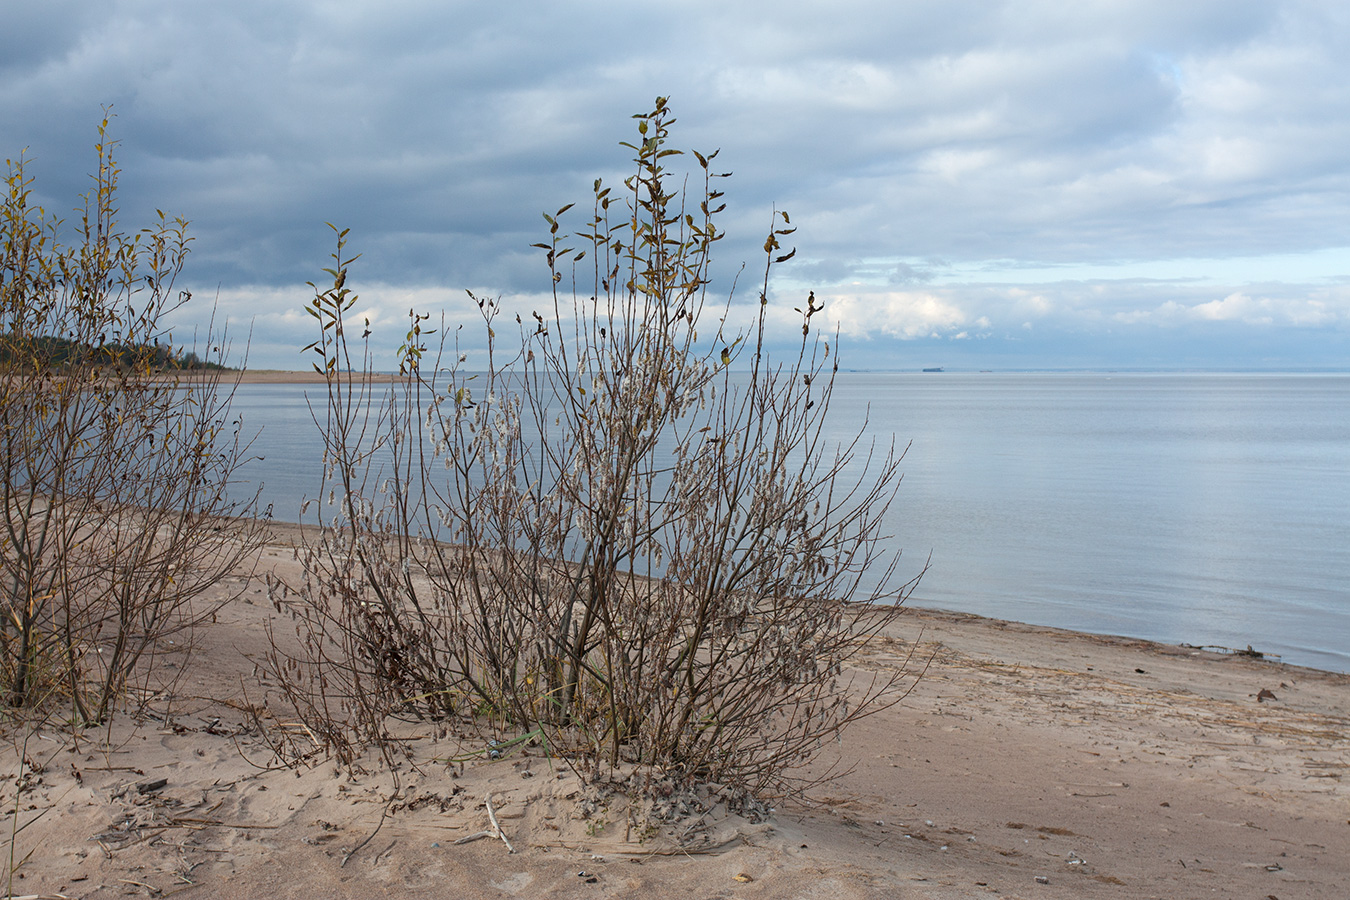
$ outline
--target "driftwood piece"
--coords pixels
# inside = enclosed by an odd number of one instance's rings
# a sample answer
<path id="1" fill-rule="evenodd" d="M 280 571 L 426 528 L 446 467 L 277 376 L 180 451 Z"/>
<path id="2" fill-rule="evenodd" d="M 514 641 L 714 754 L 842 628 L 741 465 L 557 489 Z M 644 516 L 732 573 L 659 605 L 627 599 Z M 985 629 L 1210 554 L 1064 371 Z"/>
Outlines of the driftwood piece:
<path id="1" fill-rule="evenodd" d="M 493 827 L 496 837 L 500 838 L 507 848 L 509 854 L 514 854 L 514 848 L 504 833 L 493 809 L 492 805 L 490 791 L 486 799 L 486 806 L 490 821 Z"/>

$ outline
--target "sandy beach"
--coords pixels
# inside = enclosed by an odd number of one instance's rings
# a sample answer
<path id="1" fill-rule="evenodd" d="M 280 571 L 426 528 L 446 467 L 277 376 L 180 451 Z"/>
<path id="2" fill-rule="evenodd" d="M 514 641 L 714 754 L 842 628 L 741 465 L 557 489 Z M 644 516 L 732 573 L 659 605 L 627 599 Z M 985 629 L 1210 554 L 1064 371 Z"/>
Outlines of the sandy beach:
<path id="1" fill-rule="evenodd" d="M 327 380 L 325 375 L 316 371 L 264 370 L 246 369 L 241 372 L 227 371 L 221 374 L 222 383 L 233 383 L 237 377 L 239 384 L 324 384 Z M 377 379 L 387 381 L 395 377 L 390 373 L 374 375 Z"/>
<path id="2" fill-rule="evenodd" d="M 816 764 L 850 770 L 803 802 L 786 803 L 764 818 L 731 813 L 712 791 L 681 799 L 689 807 L 663 828 L 635 834 L 620 793 L 531 748 L 498 760 L 444 761 L 458 750 L 427 727 L 408 733 L 418 769 L 350 777 L 318 756 L 298 771 L 278 766 L 263 737 L 302 734 L 253 667 L 268 644 L 263 626 L 275 614 L 261 579 L 265 572 L 295 578 L 294 529 L 277 527 L 258 570 L 220 588 L 244 592 L 194 637 L 192 649 L 164 647 L 181 679 L 149 704 L 153 715 L 138 724 L 125 717 L 76 741 L 60 731 L 9 728 L 0 777 L 6 840 L 13 839 L 14 897 L 165 897 L 183 891 L 191 898 L 372 897 L 988 898 L 1157 897 L 1322 898 L 1344 896 L 1350 877 L 1350 677 L 1250 658 L 911 608 L 860 661 L 860 675 L 904 665 L 924 675 L 906 701 L 853 727 Z"/>
<path id="3" fill-rule="evenodd" d="M 230 384 L 236 381 L 241 384 L 323 384 L 326 380 L 324 375 L 313 370 L 305 371 L 246 369 L 242 371 L 228 370 L 220 373 L 221 384 Z"/>

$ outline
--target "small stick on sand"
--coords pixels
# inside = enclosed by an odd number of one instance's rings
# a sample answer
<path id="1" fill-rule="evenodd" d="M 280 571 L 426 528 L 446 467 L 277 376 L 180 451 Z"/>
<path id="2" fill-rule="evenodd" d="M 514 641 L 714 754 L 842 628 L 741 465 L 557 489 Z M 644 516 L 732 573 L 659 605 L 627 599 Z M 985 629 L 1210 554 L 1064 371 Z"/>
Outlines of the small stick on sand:
<path id="1" fill-rule="evenodd" d="M 496 838 L 498 834 L 490 830 L 484 830 L 460 838 L 452 842 L 456 845 L 464 844 L 484 838 Z"/>
<path id="2" fill-rule="evenodd" d="M 486 806 L 490 821 L 495 832 L 495 836 L 501 839 L 507 848 L 509 853 L 514 855 L 514 849 L 510 842 L 504 833 L 498 821 L 492 806 L 490 791 L 486 800 Z"/>

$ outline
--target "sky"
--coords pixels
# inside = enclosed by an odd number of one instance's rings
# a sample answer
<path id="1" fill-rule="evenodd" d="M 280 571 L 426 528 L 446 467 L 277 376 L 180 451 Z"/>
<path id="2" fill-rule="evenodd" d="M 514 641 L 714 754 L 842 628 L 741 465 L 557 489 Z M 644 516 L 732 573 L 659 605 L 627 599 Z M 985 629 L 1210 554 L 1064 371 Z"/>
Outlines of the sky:
<path id="1" fill-rule="evenodd" d="M 5 4 L 0 39 L 0 158 L 25 157 L 39 203 L 67 217 L 88 185 L 101 109 L 110 104 L 121 165 L 121 223 L 131 231 L 149 224 L 156 208 L 190 220 L 194 248 L 180 282 L 195 298 L 176 320 L 180 341 L 216 316 L 251 368 L 303 368 L 314 321 L 302 312 L 335 246 L 328 223 L 351 229 L 349 250 L 363 254 L 348 275 L 383 359 L 391 361 L 413 307 L 482 334 L 467 288 L 525 310 L 541 303 L 551 285 L 542 253 L 529 246 L 548 237 L 542 214 L 587 199 L 598 176 L 615 185 L 627 173 L 634 114 L 669 96 L 675 146 L 719 153 L 727 205 L 712 286 L 724 299 L 743 264 L 731 319 L 751 306 L 773 209 L 791 213 L 797 254 L 771 280 L 777 341 L 791 343 L 791 311 L 813 289 L 838 333 L 843 367 L 863 369 L 1350 369 L 1350 6 L 1339 2 L 882 0 L 878 2 L 464 3 L 436 0 L 186 3 L 176 0 L 47 0 Z"/>

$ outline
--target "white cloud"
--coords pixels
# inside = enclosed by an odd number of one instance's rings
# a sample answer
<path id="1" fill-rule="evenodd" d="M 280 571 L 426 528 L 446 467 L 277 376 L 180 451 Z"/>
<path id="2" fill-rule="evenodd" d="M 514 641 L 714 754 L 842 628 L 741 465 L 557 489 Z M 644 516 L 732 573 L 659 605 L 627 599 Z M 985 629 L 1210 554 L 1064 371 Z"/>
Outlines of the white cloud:
<path id="1" fill-rule="evenodd" d="M 1025 288 L 1014 287 L 1007 290 L 1007 295 L 1011 303 L 1011 311 L 1019 318 L 1030 316 L 1042 318 L 1052 313 L 1054 306 L 1051 300 L 1041 293 Z"/>
<path id="2" fill-rule="evenodd" d="M 1206 321 L 1233 321 L 1251 325 L 1268 325 L 1277 324 L 1298 327 L 1314 327 L 1350 323 L 1350 296 L 1330 297 L 1253 297 L 1241 292 L 1234 292 L 1221 299 L 1199 304 L 1190 309 L 1191 317 Z"/>
<path id="3" fill-rule="evenodd" d="M 1263 304 L 1253 302 L 1251 298 L 1241 293 L 1233 293 L 1220 300 L 1210 301 L 1190 308 L 1192 316 L 1198 319 L 1216 321 L 1230 321 L 1234 320 L 1250 322 L 1257 324 L 1268 324 L 1272 321 L 1268 313 L 1262 309 Z"/>
<path id="4" fill-rule="evenodd" d="M 953 303 L 932 292 L 892 291 L 822 291 L 821 298 L 825 303 L 825 314 L 843 334 L 854 337 L 883 335 L 905 339 L 948 335 L 973 323 L 973 318 Z"/>
<path id="5" fill-rule="evenodd" d="M 1160 324 L 1174 324 L 1185 319 L 1188 315 L 1190 309 L 1175 301 L 1169 300 L 1151 309 L 1133 309 L 1116 312 L 1111 317 L 1113 321 L 1123 325 Z"/>

